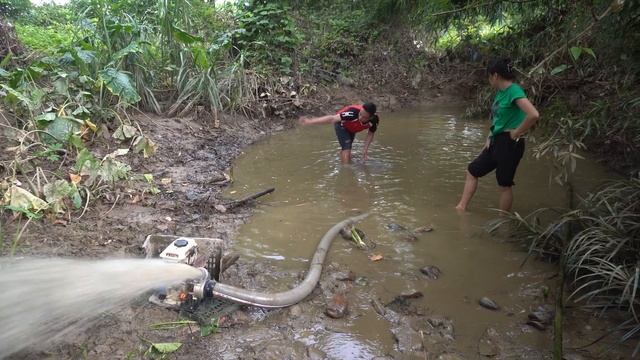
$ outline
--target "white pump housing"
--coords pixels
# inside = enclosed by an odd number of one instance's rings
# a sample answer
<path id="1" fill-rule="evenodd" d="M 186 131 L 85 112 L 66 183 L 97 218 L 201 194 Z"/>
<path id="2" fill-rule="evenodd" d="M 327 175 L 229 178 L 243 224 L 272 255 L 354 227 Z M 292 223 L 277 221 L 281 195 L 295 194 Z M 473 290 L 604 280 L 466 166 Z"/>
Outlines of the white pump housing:
<path id="1" fill-rule="evenodd" d="M 190 265 L 193 265 L 197 257 L 197 244 L 193 238 L 181 237 L 174 241 L 160 254 L 160 258 L 164 260 L 169 262 L 182 263 Z"/>

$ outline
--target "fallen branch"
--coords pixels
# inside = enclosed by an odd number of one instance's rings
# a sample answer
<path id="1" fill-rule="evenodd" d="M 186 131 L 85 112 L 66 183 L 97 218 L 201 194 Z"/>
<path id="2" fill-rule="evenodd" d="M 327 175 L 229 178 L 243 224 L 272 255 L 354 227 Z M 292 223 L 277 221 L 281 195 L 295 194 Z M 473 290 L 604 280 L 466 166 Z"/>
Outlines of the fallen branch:
<path id="1" fill-rule="evenodd" d="M 235 200 L 231 202 L 224 204 L 223 206 L 228 210 L 235 208 L 244 204 L 248 202 L 256 199 L 263 196 L 271 193 L 275 191 L 275 188 L 270 188 L 254 194 L 243 198 L 238 200 Z"/>

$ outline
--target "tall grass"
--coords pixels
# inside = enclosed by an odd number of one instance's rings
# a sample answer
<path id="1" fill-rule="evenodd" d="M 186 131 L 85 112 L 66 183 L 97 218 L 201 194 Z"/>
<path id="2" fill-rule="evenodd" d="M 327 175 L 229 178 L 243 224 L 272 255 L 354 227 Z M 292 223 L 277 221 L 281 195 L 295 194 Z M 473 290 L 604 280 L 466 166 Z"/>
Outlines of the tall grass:
<path id="1" fill-rule="evenodd" d="M 522 216 L 516 213 L 507 216 L 495 222 L 489 230 L 494 230 L 503 225 L 510 224 L 518 236 L 528 242 L 530 255 L 554 258 L 560 260 L 565 274 L 571 288 L 569 298 L 578 303 L 605 310 L 612 308 L 628 312 L 629 318 L 613 331 L 623 331 L 620 341 L 628 341 L 640 334 L 640 245 L 640 178 L 636 177 L 627 180 L 620 180 L 608 183 L 599 190 L 584 198 L 576 210 L 562 212 L 557 209 L 540 209 L 527 216 Z M 632 354 L 635 358 L 640 352 L 640 340 Z M 565 234 L 571 234 L 567 240 Z"/>

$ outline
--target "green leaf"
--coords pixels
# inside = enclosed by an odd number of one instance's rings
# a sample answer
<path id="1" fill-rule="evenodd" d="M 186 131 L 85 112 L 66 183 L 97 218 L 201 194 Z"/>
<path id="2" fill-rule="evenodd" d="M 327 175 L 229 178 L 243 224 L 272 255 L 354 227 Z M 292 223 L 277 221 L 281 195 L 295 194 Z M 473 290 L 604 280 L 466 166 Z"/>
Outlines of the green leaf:
<path id="1" fill-rule="evenodd" d="M 191 51 L 192 51 L 192 55 L 194 59 L 194 62 L 198 68 L 203 70 L 206 69 L 210 67 L 210 63 L 207 56 L 207 52 L 203 47 L 199 46 L 194 46 Z"/>
<path id="2" fill-rule="evenodd" d="M 137 103 L 141 98 L 132 84 L 129 75 L 126 73 L 113 68 L 107 68 L 99 72 L 99 78 L 113 94 L 118 96 L 123 102 L 130 104 Z"/>
<path id="3" fill-rule="evenodd" d="M 112 57 L 112 61 L 117 61 L 124 57 L 125 56 L 134 53 L 141 53 L 142 49 L 139 43 L 135 41 L 134 41 L 124 48 L 115 53 Z"/>
<path id="4" fill-rule="evenodd" d="M 64 199 L 68 197 L 73 194 L 73 189 L 67 181 L 63 180 L 58 180 L 53 183 L 49 183 L 44 186 L 43 190 L 46 200 L 49 204 L 50 209 L 55 213 L 64 213 L 65 210 Z"/>
<path id="5" fill-rule="evenodd" d="M 74 121 L 67 117 L 58 117 L 53 121 L 51 122 L 45 127 L 45 131 L 55 138 L 48 137 L 44 138 L 49 142 L 67 142 L 73 133 L 79 130 L 80 126 L 76 121 Z"/>
<path id="6" fill-rule="evenodd" d="M 4 200 L 3 204 L 15 211 L 27 212 L 27 211 L 36 213 L 49 207 L 49 205 L 43 200 L 32 194 L 28 191 L 17 186 L 13 185 L 7 191 L 4 195 Z"/>
<path id="7" fill-rule="evenodd" d="M 187 32 L 179 28 L 174 26 L 173 29 L 172 33 L 174 38 L 180 42 L 184 44 L 192 44 L 196 42 L 203 42 L 204 38 L 190 34 Z"/>
<path id="8" fill-rule="evenodd" d="M 39 128 L 42 128 L 46 126 L 57 118 L 57 114 L 54 112 L 49 112 L 38 115 L 34 118 Z"/>
<path id="9" fill-rule="evenodd" d="M 219 319 L 217 318 L 213 318 L 208 325 L 202 326 L 201 329 L 201 335 L 202 337 L 206 337 L 217 332 L 219 329 Z"/>
<path id="10" fill-rule="evenodd" d="M 151 346 L 154 350 L 162 354 L 167 354 L 172 353 L 178 350 L 182 345 L 182 343 L 176 343 L 178 342 L 174 343 L 153 343 Z"/>
<path id="11" fill-rule="evenodd" d="M 26 107 L 30 109 L 33 108 L 33 104 L 30 98 L 28 97 L 24 94 L 18 91 L 13 88 L 3 84 L 0 84 L 0 88 L 4 89 L 6 91 L 7 95 L 7 96 L 11 101 L 15 102 L 19 101 L 20 102 Z"/>
<path id="12" fill-rule="evenodd" d="M 119 180 L 127 179 L 128 174 L 131 170 L 131 166 L 110 158 L 103 161 L 97 174 L 103 179 L 108 182 L 113 183 Z"/>
<path id="13" fill-rule="evenodd" d="M 130 125 L 126 125 L 124 124 L 120 126 L 119 126 L 112 136 L 114 138 L 118 139 L 122 141 L 128 139 L 132 137 L 136 134 L 137 130 L 136 128 Z"/>
<path id="14" fill-rule="evenodd" d="M 80 151 L 77 156 L 76 161 L 74 168 L 77 172 L 81 172 L 86 164 L 87 161 L 95 163 L 99 162 L 98 161 L 93 155 L 90 151 L 85 148 Z"/>
<path id="15" fill-rule="evenodd" d="M 574 60 L 576 60 L 577 61 L 581 55 L 582 52 L 582 48 L 580 47 L 571 47 L 569 51 Z"/>
<path id="16" fill-rule="evenodd" d="M 584 52 L 588 53 L 591 56 L 595 59 L 596 59 L 596 56 L 593 50 L 594 49 L 588 48 L 582 48 Z"/>
<path id="17" fill-rule="evenodd" d="M 553 76 L 553 75 L 557 75 L 557 74 L 561 73 L 569 68 L 569 66 L 565 64 L 563 64 L 556 67 L 552 70 L 550 74 Z"/>
<path id="18" fill-rule="evenodd" d="M 74 208 L 77 209 L 78 209 L 82 207 L 82 198 L 79 192 L 79 191 L 75 185 L 73 185 L 72 188 L 71 197 L 70 195 Z"/>
<path id="19" fill-rule="evenodd" d="M 142 151 L 145 159 L 154 155 L 157 149 L 157 145 L 151 140 L 145 137 L 141 136 L 134 141 L 134 150 L 137 154 Z"/>

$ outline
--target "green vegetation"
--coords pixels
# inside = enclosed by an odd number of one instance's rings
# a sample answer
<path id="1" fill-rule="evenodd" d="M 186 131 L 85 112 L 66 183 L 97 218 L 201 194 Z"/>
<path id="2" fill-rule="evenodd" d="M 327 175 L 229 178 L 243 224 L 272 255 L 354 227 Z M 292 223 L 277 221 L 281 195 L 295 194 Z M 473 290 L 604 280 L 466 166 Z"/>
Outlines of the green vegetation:
<path id="1" fill-rule="evenodd" d="M 138 1 L 74 0 L 67 6 L 33 6 L 25 0 L 0 0 L 0 16 L 10 18 L 24 47 L 14 41 L 6 21 L 0 19 L 0 139 L 9 151 L 0 153 L 1 192 L 11 194 L 3 204 L 4 208 L 31 220 L 41 216 L 81 210 L 122 181 L 140 180 L 152 193 L 157 191 L 151 176 L 133 176 L 124 159 L 134 153 L 152 157 L 156 144 L 146 138 L 129 114 L 135 108 L 174 116 L 203 109 L 217 127 L 220 112 L 236 112 L 256 116 L 274 114 L 279 103 L 291 103 L 291 93 L 311 95 L 315 83 L 354 82 L 366 89 L 376 88 L 399 93 L 418 87 L 415 75 L 445 74 L 445 79 L 465 79 L 463 84 L 478 96 L 469 113 L 486 113 L 490 97 L 483 68 L 488 58 L 503 56 L 512 58 L 524 87 L 543 115 L 533 137 L 535 156 L 551 158 L 558 171 L 555 180 L 572 191 L 572 176 L 584 156 L 601 156 L 625 178 L 557 211 L 556 221 L 543 222 L 545 209 L 524 217 L 515 214 L 510 218 L 518 223 L 534 255 L 552 258 L 562 264 L 561 290 L 569 286 L 575 300 L 602 307 L 629 310 L 623 341 L 640 332 L 639 304 L 638 181 L 640 170 L 640 91 L 637 84 L 640 67 L 640 3 L 626 0 L 563 0 L 517 1 L 450 0 L 250 1 L 221 6 L 200 0 Z M 120 150 L 99 158 L 91 149 L 107 133 Z M 441 82 L 422 81 L 429 87 Z M 18 244 L 20 230 L 12 244 Z"/>

